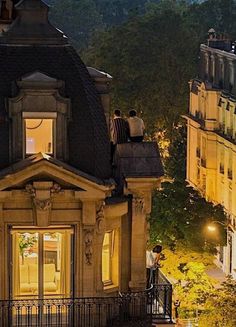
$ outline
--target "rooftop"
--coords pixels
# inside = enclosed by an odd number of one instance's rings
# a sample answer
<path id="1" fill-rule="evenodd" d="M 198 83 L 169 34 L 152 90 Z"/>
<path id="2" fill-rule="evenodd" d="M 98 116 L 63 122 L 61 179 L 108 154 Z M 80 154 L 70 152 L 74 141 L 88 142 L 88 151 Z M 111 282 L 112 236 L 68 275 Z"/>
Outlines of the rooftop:
<path id="1" fill-rule="evenodd" d="M 59 30 L 52 25 L 50 23 L 48 19 L 49 6 L 45 2 L 41 0 L 21 0 L 15 7 L 17 13 L 17 17 L 5 32 L 0 33 L 0 43 L 15 44 L 45 44 L 50 45 L 67 44 L 68 42 L 67 37 Z"/>
<path id="2" fill-rule="evenodd" d="M 227 35 L 223 34 L 217 34 L 215 30 L 212 27 L 210 30 L 209 28 L 208 34 L 207 45 L 201 45 L 202 48 L 209 48 L 217 50 L 221 52 L 221 54 L 223 50 L 226 53 L 231 54 L 234 56 L 236 53 L 235 42 L 232 41 Z"/>

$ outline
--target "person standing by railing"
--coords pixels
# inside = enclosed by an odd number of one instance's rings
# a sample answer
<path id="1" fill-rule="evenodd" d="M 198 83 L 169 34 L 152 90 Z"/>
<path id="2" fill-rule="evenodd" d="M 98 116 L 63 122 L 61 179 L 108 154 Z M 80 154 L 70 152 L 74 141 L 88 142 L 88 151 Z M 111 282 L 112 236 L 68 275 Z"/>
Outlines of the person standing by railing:
<path id="1" fill-rule="evenodd" d="M 156 272 L 157 267 L 158 269 L 160 257 L 161 256 L 162 246 L 160 245 L 156 245 L 152 250 L 148 249 L 146 251 L 146 287 L 147 289 L 151 287 L 153 283 L 154 284 L 155 284 Z"/>

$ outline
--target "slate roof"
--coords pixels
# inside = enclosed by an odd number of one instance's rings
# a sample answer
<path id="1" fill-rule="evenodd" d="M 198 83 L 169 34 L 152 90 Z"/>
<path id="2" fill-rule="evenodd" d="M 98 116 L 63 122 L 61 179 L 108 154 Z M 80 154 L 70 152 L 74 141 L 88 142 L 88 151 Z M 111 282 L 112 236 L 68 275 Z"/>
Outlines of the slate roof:
<path id="1" fill-rule="evenodd" d="M 69 43 L 63 32 L 51 25 L 48 19 L 48 15 L 49 7 L 44 1 L 40 0 L 22 0 L 15 5 L 15 9 L 17 13 L 17 16 L 13 24 L 7 30 L 2 32 L 2 43 L 21 44 L 64 44 Z"/>
<path id="2" fill-rule="evenodd" d="M 163 167 L 161 162 L 159 150 L 156 142 L 145 142 L 137 143 L 132 142 L 128 143 L 122 144 L 117 145 L 116 156 L 116 161 L 117 169 L 120 175 L 126 177 L 160 177 L 164 175 Z"/>
<path id="3" fill-rule="evenodd" d="M 68 123 L 69 139 L 69 157 L 68 164 L 97 178 L 106 179 L 110 177 L 110 148 L 108 132 L 103 108 L 98 94 L 86 67 L 75 50 L 71 45 L 58 43 L 58 45 L 43 44 L 30 44 L 22 39 L 20 44 L 15 44 L 11 42 L 12 38 L 12 34 L 7 43 L 6 33 L 2 39 L 0 36 L 0 141 L 0 169 L 6 167 L 11 164 L 9 157 L 9 132 L 10 122 L 8 118 L 7 108 L 5 99 L 9 97 L 13 97 L 17 95 L 16 81 L 27 74 L 39 71 L 49 76 L 65 82 L 65 96 L 71 99 L 72 115 L 72 120 Z M 23 0 L 20 4 L 33 1 L 32 0 Z M 34 1 L 39 2 L 41 0 L 34 0 Z"/>
<path id="4" fill-rule="evenodd" d="M 114 179 L 102 180 L 95 177 L 85 173 L 71 166 L 52 157 L 43 153 L 37 153 L 10 166 L 0 171 L 0 180 L 6 178 L 11 175 L 22 171 L 27 168 L 32 166 L 39 162 L 43 161 L 48 162 L 56 166 L 64 169 L 88 180 L 99 185 L 109 186 L 113 186 L 114 184 Z"/>

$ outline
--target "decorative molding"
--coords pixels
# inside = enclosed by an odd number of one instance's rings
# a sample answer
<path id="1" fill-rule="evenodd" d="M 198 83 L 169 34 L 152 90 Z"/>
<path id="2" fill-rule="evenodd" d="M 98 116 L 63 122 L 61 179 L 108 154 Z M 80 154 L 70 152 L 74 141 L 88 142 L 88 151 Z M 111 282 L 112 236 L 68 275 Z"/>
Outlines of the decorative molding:
<path id="1" fill-rule="evenodd" d="M 36 190 L 33 186 L 32 184 L 27 184 L 25 187 L 25 191 L 29 194 L 30 194 L 31 197 L 35 197 L 36 195 Z"/>
<path id="2" fill-rule="evenodd" d="M 33 202 L 35 206 L 36 209 L 39 210 L 45 211 L 51 209 L 52 203 L 52 202 L 51 198 L 44 200 L 40 200 L 36 198 L 33 198 Z"/>
<path id="3" fill-rule="evenodd" d="M 91 265 L 92 263 L 93 249 L 92 245 L 93 243 L 93 237 L 92 230 L 85 230 L 84 232 L 84 236 L 85 254 L 85 262 L 87 265 Z"/>
<path id="4" fill-rule="evenodd" d="M 145 202 L 144 197 L 138 196 L 134 196 L 133 200 L 133 204 L 134 210 L 136 215 L 140 214 L 144 214 L 145 212 Z"/>
<path id="5" fill-rule="evenodd" d="M 60 192 L 61 192 L 61 187 L 58 183 L 54 183 L 52 187 L 45 193 L 51 197 L 47 198 L 39 198 L 37 195 L 37 189 L 31 184 L 27 184 L 25 187 L 25 191 L 31 196 L 32 202 L 33 207 L 35 215 L 35 223 L 39 226 L 44 225 L 42 226 L 46 226 L 50 224 L 49 223 L 51 215 L 52 201 L 52 197 Z"/>
<path id="6" fill-rule="evenodd" d="M 99 234 L 103 234 L 105 231 L 105 221 L 104 212 L 105 202 L 103 201 L 98 204 L 96 210 L 96 232 Z"/>
<path id="7" fill-rule="evenodd" d="M 58 183 L 54 183 L 52 187 L 50 189 L 50 197 L 61 192 L 62 192 L 62 188 L 61 187 Z M 25 191 L 30 194 L 32 198 L 35 198 L 36 196 L 36 188 L 31 184 L 27 184 L 25 187 Z"/>
<path id="8" fill-rule="evenodd" d="M 55 183 L 54 183 L 50 190 L 50 192 L 51 196 L 55 194 L 57 194 L 61 192 L 62 190 L 61 186 L 59 184 Z"/>
<path id="9" fill-rule="evenodd" d="M 67 120 L 71 118 L 71 100 L 60 95 L 60 90 L 64 88 L 64 82 L 55 80 L 45 75 L 45 79 L 39 78 L 31 81 L 29 78 L 19 82 L 19 93 L 13 98 L 8 98 L 7 104 L 8 106 L 9 117 L 12 121 L 11 125 L 10 142 L 10 160 L 15 161 L 22 160 L 25 146 L 24 142 L 23 114 L 32 113 L 40 113 L 42 116 L 46 113 L 57 114 L 57 124 L 54 133 L 56 138 L 55 149 L 59 160 L 65 161 L 68 157 L 68 151 L 67 140 L 68 136 L 67 123 L 66 125 Z M 45 96 L 49 100 L 45 101 Z M 36 75 L 42 74 L 36 72 Z M 34 106 L 32 106 L 32 102 L 34 102 Z"/>

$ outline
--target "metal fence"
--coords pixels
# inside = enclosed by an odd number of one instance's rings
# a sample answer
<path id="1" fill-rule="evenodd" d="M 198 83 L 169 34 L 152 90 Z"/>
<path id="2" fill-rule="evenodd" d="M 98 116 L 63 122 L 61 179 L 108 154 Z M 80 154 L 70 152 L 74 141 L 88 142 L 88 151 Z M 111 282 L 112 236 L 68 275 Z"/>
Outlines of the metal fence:
<path id="1" fill-rule="evenodd" d="M 168 279 L 162 272 L 159 268 L 156 271 L 155 280 L 155 284 L 159 284 L 157 285 L 162 284 L 171 285 L 170 281 Z"/>
<path id="2" fill-rule="evenodd" d="M 125 293 L 121 293 L 116 297 L 86 298 L 62 299 L 51 299 L 37 300 L 33 299 L 21 300 L 4 300 L 0 301 L 0 327 L 35 327 L 95 327 L 130 326 L 148 327 L 152 325 L 153 318 L 158 319 L 164 319 L 168 322 L 171 322 L 171 296 L 172 290 L 170 285 L 155 285 L 149 292 Z"/>

